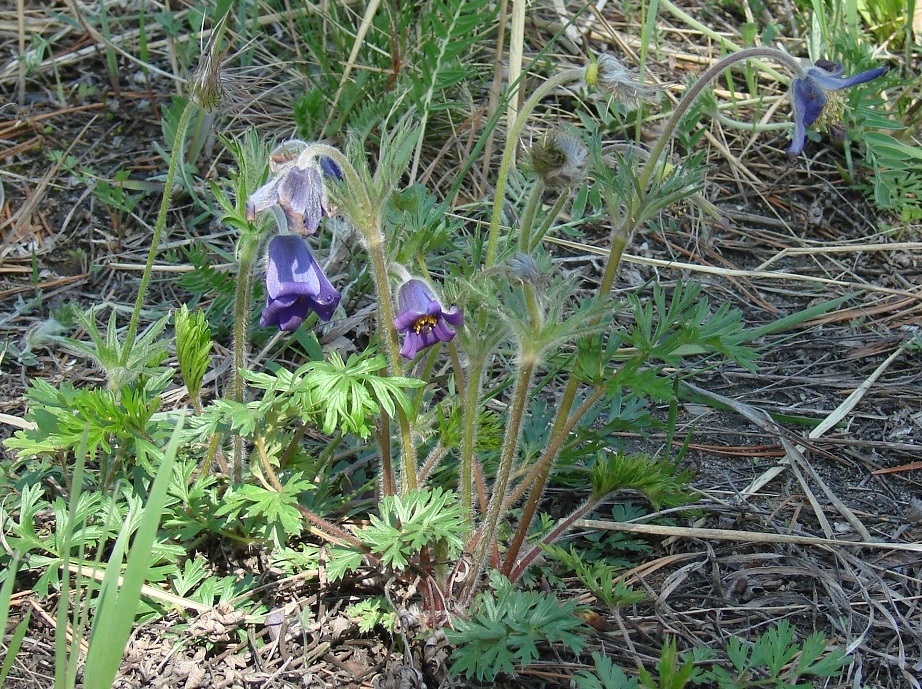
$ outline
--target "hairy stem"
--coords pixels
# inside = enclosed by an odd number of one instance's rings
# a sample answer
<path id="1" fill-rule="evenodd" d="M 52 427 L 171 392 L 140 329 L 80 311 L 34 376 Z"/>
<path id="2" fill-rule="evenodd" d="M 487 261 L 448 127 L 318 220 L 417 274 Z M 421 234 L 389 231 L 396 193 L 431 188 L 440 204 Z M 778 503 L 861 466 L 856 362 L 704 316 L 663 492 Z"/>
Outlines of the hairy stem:
<path id="1" fill-rule="evenodd" d="M 646 190 L 660 157 L 682 118 L 706 87 L 727 68 L 738 62 L 760 57 L 772 58 L 783 64 L 796 74 L 802 71 L 799 61 L 781 50 L 768 47 L 753 47 L 737 51 L 726 56 L 706 69 L 692 87 L 684 94 L 652 147 L 650 155 L 641 174 L 636 193 L 645 194 Z"/>
<path id="2" fill-rule="evenodd" d="M 140 316 L 146 297 L 146 293 L 151 279 L 153 265 L 158 251 L 171 201 L 176 173 L 184 157 L 183 150 L 183 142 L 190 119 L 198 106 L 189 98 L 181 114 L 172 143 L 171 153 L 161 201 L 148 255 L 138 288 L 136 300 L 129 323 L 125 339 L 125 345 L 123 349 L 120 364 L 126 366 L 137 335 Z"/>
<path id="3" fill-rule="evenodd" d="M 580 67 L 563 71 L 550 78 L 539 87 L 525 103 L 510 128 L 502 157 L 494 194 L 494 204 L 488 238 L 485 262 L 487 268 L 495 264 L 500 220 L 505 199 L 505 188 L 514 158 L 518 139 L 530 114 L 543 98 L 556 88 L 564 84 L 581 79 L 585 76 L 585 68 Z"/>
<path id="4" fill-rule="evenodd" d="M 462 417 L 461 452 L 461 466 L 460 479 L 461 503 L 466 523 L 472 526 L 473 480 L 473 469 L 474 465 L 476 440 L 479 423 L 479 402 L 484 364 L 483 358 L 477 357 L 470 362 L 470 367 L 467 373 L 463 398 Z"/>
<path id="5" fill-rule="evenodd" d="M 544 219 L 537 232 L 533 234 L 530 245 L 527 250 L 529 251 L 539 246 L 568 199 L 569 195 L 565 193 L 561 193 Z"/>
<path id="6" fill-rule="evenodd" d="M 391 374 L 395 376 L 403 376 L 403 371 L 398 334 L 394 325 L 394 310 L 388 278 L 387 261 L 381 227 L 376 227 L 366 231 L 367 251 L 371 260 L 372 270 L 378 301 L 378 330 L 385 344 Z M 398 422 L 400 431 L 403 468 L 402 490 L 405 492 L 417 488 L 416 452 L 409 421 L 403 408 L 398 406 Z"/>
<path id="7" fill-rule="evenodd" d="M 515 503 L 527 487 L 532 486 L 517 529 L 508 548 L 502 572 L 508 576 L 521 549 L 544 492 L 552 468 L 569 434 L 578 421 L 604 394 L 604 389 L 598 387 L 580 406 L 571 417 L 567 419 L 566 414 L 557 416 L 545 451 L 536 463 L 528 477 L 511 493 L 507 502 L 507 507 Z M 578 386 L 575 382 L 575 378 L 571 378 L 560 402 L 561 407 L 568 410 L 572 407 Z"/>
<path id="8" fill-rule="evenodd" d="M 333 160 L 344 173 L 349 191 L 354 194 L 361 194 L 364 200 L 363 206 L 368 211 L 365 217 L 352 219 L 363 234 L 371 265 L 378 303 L 377 316 L 379 333 L 384 342 L 391 376 L 403 376 L 403 369 L 398 334 L 394 325 L 394 309 L 388 277 L 388 263 L 385 246 L 385 241 L 378 213 L 371 210 L 374 206 L 359 176 L 350 162 L 339 150 L 325 144 L 314 144 L 307 147 L 300 155 L 299 160 L 306 160 L 323 155 Z M 412 436 L 412 430 L 406 414 L 402 407 L 398 407 L 398 423 L 400 431 L 403 472 L 402 491 L 417 488 L 416 450 Z M 383 476 L 384 486 L 394 485 L 393 476 Z M 382 457 L 383 463 L 389 467 L 389 458 L 385 464 Z"/>
<path id="9" fill-rule="evenodd" d="M 247 354 L 249 347 L 249 334 L 253 272 L 258 254 L 259 240 L 255 235 L 245 234 L 241 237 L 238 249 L 239 255 L 239 264 L 235 298 L 235 316 L 233 336 L 233 363 L 231 375 L 230 400 L 243 404 L 245 396 L 245 382 L 241 372 L 247 368 Z M 233 440 L 233 453 L 232 462 L 234 482 L 239 483 L 243 480 L 244 468 L 244 439 L 236 434 Z"/>
<path id="10" fill-rule="evenodd" d="M 560 520 L 556 526 L 539 541 L 543 545 L 551 545 L 567 532 L 575 522 L 590 512 L 599 502 L 598 498 L 592 497 L 568 516 Z M 507 578 L 514 582 L 521 576 L 528 567 L 543 551 L 540 545 L 535 545 L 511 570 Z"/>
<path id="11" fill-rule="evenodd" d="M 520 363 L 512 398 L 508 411 L 506 430 L 497 473 L 483 526 L 480 531 L 473 558 L 473 567 L 467 583 L 467 591 L 470 592 L 482 568 L 487 551 L 493 543 L 493 539 L 505 501 L 509 479 L 518 449 L 521 424 L 526 406 L 532 378 L 537 365 L 536 357 L 527 354 Z"/>
<path id="12" fill-rule="evenodd" d="M 539 177 L 532 188 L 523 213 L 521 223 L 519 241 L 519 248 L 522 253 L 529 253 L 531 249 L 532 239 L 532 230 L 537 211 L 542 199 L 545 186 L 543 180 Z"/>

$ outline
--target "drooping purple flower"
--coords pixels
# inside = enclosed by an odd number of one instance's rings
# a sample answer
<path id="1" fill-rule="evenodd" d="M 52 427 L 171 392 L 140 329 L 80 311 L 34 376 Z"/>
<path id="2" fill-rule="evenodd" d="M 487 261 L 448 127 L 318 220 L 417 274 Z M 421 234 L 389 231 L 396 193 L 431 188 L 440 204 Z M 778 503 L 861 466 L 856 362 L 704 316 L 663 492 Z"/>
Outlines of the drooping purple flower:
<path id="1" fill-rule="evenodd" d="M 818 60 L 813 65 L 806 68 L 791 82 L 791 94 L 795 131 L 787 153 L 789 157 L 794 158 L 802 152 L 806 141 L 806 129 L 813 124 L 822 116 L 830 98 L 828 92 L 844 89 L 873 80 L 885 74 L 888 70 L 887 66 L 878 67 L 849 77 L 843 77 L 844 66 L 825 60 Z"/>
<path id="2" fill-rule="evenodd" d="M 319 159 L 319 164 L 324 177 L 334 179 L 338 181 L 342 181 L 344 177 L 340 166 L 331 158 L 327 156 L 321 156 Z"/>
<path id="3" fill-rule="evenodd" d="M 324 192 L 321 174 L 313 167 L 302 168 L 294 164 L 288 164 L 275 176 L 251 195 L 246 208 L 247 218 L 251 220 L 259 213 L 275 205 L 282 209 L 287 219 L 289 230 L 296 233 L 310 235 L 316 233 L 324 213 Z"/>
<path id="4" fill-rule="evenodd" d="M 311 311 L 316 312 L 325 322 L 331 318 L 342 297 L 329 281 L 314 258 L 304 238 L 298 235 L 278 235 L 269 242 L 266 287 L 267 302 L 260 319 L 260 325 L 264 327 L 274 325 L 284 331 L 295 331 Z"/>
<path id="5" fill-rule="evenodd" d="M 444 308 L 431 289 L 423 280 L 412 278 L 403 283 L 398 291 L 397 298 L 398 313 L 394 319 L 394 325 L 398 331 L 405 334 L 405 339 L 400 352 L 403 357 L 411 360 L 423 349 L 439 342 L 448 342 L 456 335 L 455 330 L 449 326 L 460 327 L 463 322 L 463 315 L 456 307 Z"/>
<path id="6" fill-rule="evenodd" d="M 311 158 L 303 162 L 295 154 L 298 145 L 308 146 L 302 142 L 287 142 L 277 147 L 270 160 L 275 164 L 270 166 L 277 173 L 250 196 L 246 208 L 247 219 L 253 220 L 257 214 L 275 205 L 279 206 L 285 214 L 289 231 L 296 234 L 312 235 L 316 232 L 323 217 L 331 217 L 337 211 L 330 202 L 324 184 L 325 180 L 342 181 L 343 173 L 339 166 L 329 157 Z M 288 150 L 294 145 L 294 150 Z"/>

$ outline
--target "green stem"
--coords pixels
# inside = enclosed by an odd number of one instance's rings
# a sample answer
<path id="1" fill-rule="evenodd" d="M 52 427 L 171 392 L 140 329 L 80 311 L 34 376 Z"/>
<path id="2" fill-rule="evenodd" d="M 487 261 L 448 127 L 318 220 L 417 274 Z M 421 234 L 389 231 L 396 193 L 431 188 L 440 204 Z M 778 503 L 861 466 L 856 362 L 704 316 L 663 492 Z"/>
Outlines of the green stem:
<path id="1" fill-rule="evenodd" d="M 494 204 L 488 238 L 485 264 L 487 268 L 495 264 L 500 220 L 505 199 L 505 188 L 515 154 L 518 139 L 530 114 L 540 102 L 546 96 L 552 91 L 564 84 L 581 79 L 585 76 L 585 67 L 567 69 L 555 75 L 542 84 L 525 103 L 511 126 L 502 157 L 494 194 Z"/>
<path id="2" fill-rule="evenodd" d="M 552 224 L 557 218 L 559 214 L 569 197 L 569 194 L 561 193 L 540 226 L 537 233 L 532 237 L 530 250 L 538 247 L 543 240 L 550 228 Z"/>
<path id="3" fill-rule="evenodd" d="M 365 229 L 367 251 L 371 260 L 372 271 L 378 299 L 378 329 L 384 341 L 390 369 L 392 376 L 403 376 L 403 371 L 398 334 L 394 324 L 394 310 L 388 278 L 387 259 L 385 255 L 383 235 L 380 226 Z M 415 489 L 417 485 L 416 452 L 409 421 L 403 408 L 398 406 L 398 423 L 400 428 L 403 477 L 402 487 L 404 491 Z"/>
<path id="4" fill-rule="evenodd" d="M 544 462 L 541 467 L 523 511 L 517 530 L 507 550 L 506 558 L 503 567 L 503 572 L 508 576 L 526 536 L 544 489 L 544 485 L 550 473 L 550 469 L 558 452 L 550 453 L 552 447 L 558 448 L 563 445 L 563 440 L 566 436 L 561 437 L 568 416 L 568 412 L 557 415 L 549 439 L 547 456 L 552 457 L 551 461 Z M 569 410 L 573 403 L 578 386 L 575 377 L 571 377 L 560 401 L 560 407 Z"/>
<path id="5" fill-rule="evenodd" d="M 126 366 L 137 335 L 140 316 L 146 297 L 146 293 L 151 279 L 153 265 L 158 251 L 172 197 L 174 180 L 179 166 L 184 157 L 183 152 L 183 141 L 191 116 L 198 106 L 189 98 L 182 112 L 175 133 L 162 197 L 147 259 L 140 281 L 136 300 L 127 331 L 120 364 Z"/>
<path id="6" fill-rule="evenodd" d="M 244 403 L 245 393 L 245 383 L 242 372 L 247 366 L 247 354 L 249 347 L 249 335 L 253 272 L 258 254 L 259 244 L 258 236 L 250 234 L 241 235 L 239 250 L 239 265 L 235 297 L 235 316 L 233 338 L 233 361 L 230 399 L 239 404 Z M 243 481 L 244 467 L 244 442 L 242 436 L 236 435 L 233 442 L 233 453 L 232 462 L 234 483 L 239 483 Z"/>
<path id="7" fill-rule="evenodd" d="M 520 231 L 519 244 L 520 252 L 528 254 L 531 249 L 531 232 L 539 205 L 543 196 L 545 185 L 542 179 L 538 176 L 530 193 L 522 218 Z"/>
<path id="8" fill-rule="evenodd" d="M 462 411 L 461 458 L 460 486 L 461 496 L 461 503 L 466 523 L 472 527 L 473 481 L 473 471 L 477 433 L 479 422 L 478 406 L 482 382 L 482 375 L 484 367 L 484 360 L 481 356 L 471 360 L 466 377 Z"/>
<path id="9" fill-rule="evenodd" d="M 767 47 L 754 47 L 740 50 L 726 56 L 706 69 L 697 81 L 683 96 L 652 147 L 650 155 L 642 171 L 636 193 L 645 194 L 646 190 L 660 157 L 683 116 L 702 93 L 705 87 L 726 69 L 735 63 L 759 57 L 773 58 L 791 69 L 794 74 L 802 73 L 802 69 L 798 60 L 778 49 Z"/>
<path id="10" fill-rule="evenodd" d="M 785 122 L 765 123 L 747 122 L 734 119 L 722 114 L 718 109 L 713 115 L 716 120 L 722 125 L 728 127 L 752 133 L 759 132 L 782 131 L 787 131 L 791 129 L 791 122 Z"/>
<path id="11" fill-rule="evenodd" d="M 362 205 L 365 210 L 365 217 L 352 219 L 364 236 L 367 252 L 370 258 L 378 302 L 377 314 L 379 331 L 384 341 L 391 376 L 403 376 L 403 369 L 398 334 L 394 325 L 394 314 L 392 297 L 388 279 L 388 266 L 379 214 L 373 210 L 374 206 L 361 179 L 350 162 L 339 150 L 325 144 L 311 144 L 300 154 L 302 158 L 325 156 L 336 162 L 345 175 L 348 189 L 353 194 L 362 195 Z M 400 430 L 403 471 L 403 491 L 417 488 L 416 449 L 412 437 L 412 430 L 406 414 L 402 407 L 398 407 L 398 422 Z M 393 477 L 383 477 L 384 486 L 393 485 Z"/>
<path id="12" fill-rule="evenodd" d="M 467 592 L 470 593 L 482 567 L 488 550 L 493 545 L 493 539 L 505 501 L 510 474 L 517 454 L 521 424 L 526 406 L 532 378 L 537 365 L 537 358 L 531 353 L 525 353 L 519 368 L 515 386 L 508 411 L 506 430 L 498 468 L 484 523 L 479 533 L 473 556 L 473 564 L 470 576 L 466 582 Z"/>
<path id="13" fill-rule="evenodd" d="M 682 9 L 668 0 L 658 0 L 659 4 L 674 16 L 692 28 L 700 32 L 716 42 L 729 51 L 736 51 L 741 50 L 739 46 L 709 26 L 697 20 Z M 783 75 L 780 74 L 767 65 L 760 64 L 760 69 L 762 69 L 775 78 L 783 79 Z"/>
<path id="14" fill-rule="evenodd" d="M 800 64 L 795 58 L 780 50 L 768 47 L 754 47 L 740 50 L 724 57 L 704 71 L 700 77 L 688 90 L 676 106 L 650 151 L 634 189 L 628 212 L 621 224 L 615 224 L 611 238 L 611 248 L 599 291 L 599 295 L 608 295 L 623 253 L 640 221 L 647 190 L 660 159 L 682 118 L 708 85 L 726 69 L 735 63 L 759 57 L 773 58 L 798 74 L 802 71 Z M 609 212 L 613 219 L 617 217 L 617 205 L 609 191 L 605 196 Z"/>

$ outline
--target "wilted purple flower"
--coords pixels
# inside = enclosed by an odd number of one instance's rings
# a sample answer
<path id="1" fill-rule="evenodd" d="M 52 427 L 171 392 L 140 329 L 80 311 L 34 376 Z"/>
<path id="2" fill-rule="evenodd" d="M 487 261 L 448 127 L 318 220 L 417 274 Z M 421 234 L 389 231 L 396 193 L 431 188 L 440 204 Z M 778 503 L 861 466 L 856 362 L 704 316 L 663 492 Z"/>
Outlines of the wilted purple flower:
<path id="1" fill-rule="evenodd" d="M 323 186 L 320 173 L 312 167 L 301 168 L 294 164 L 288 164 L 280 173 L 254 192 L 248 200 L 246 210 L 247 218 L 251 220 L 259 213 L 277 204 L 284 211 L 290 231 L 310 235 L 316 232 L 324 213 L 323 206 Z"/>
<path id="2" fill-rule="evenodd" d="M 342 296 L 329 281 L 314 258 L 304 238 L 298 235 L 280 235 L 273 238 L 269 244 L 266 277 L 267 302 L 259 322 L 263 327 L 274 325 L 284 331 L 295 331 L 311 311 L 315 312 L 325 321 L 330 319 Z"/>
<path id="3" fill-rule="evenodd" d="M 792 81 L 791 86 L 795 132 L 787 152 L 792 159 L 803 151 L 806 138 L 806 129 L 822 117 L 832 123 L 837 123 L 841 115 L 841 109 L 836 112 L 827 112 L 824 117 L 824 110 L 830 101 L 830 92 L 847 88 L 870 81 L 885 74 L 888 70 L 887 66 L 878 67 L 849 77 L 843 77 L 844 66 L 825 60 L 818 60 L 812 65 L 805 68 L 801 74 Z"/>
<path id="4" fill-rule="evenodd" d="M 449 342 L 455 335 L 455 330 L 449 326 L 459 327 L 463 322 L 463 316 L 455 306 L 445 309 L 425 282 L 415 277 L 403 283 L 398 291 L 397 297 L 398 313 L 394 319 L 394 325 L 399 332 L 407 334 L 400 352 L 404 358 L 413 359 L 419 351 L 438 342 Z"/>
<path id="5" fill-rule="evenodd" d="M 324 185 L 324 179 L 342 180 L 343 176 L 341 169 L 332 159 L 322 155 L 317 162 L 313 160 L 302 167 L 288 150 L 282 150 L 272 155 L 282 161 L 276 175 L 252 194 L 247 203 L 246 214 L 248 219 L 253 220 L 257 214 L 277 204 L 284 211 L 290 232 L 311 235 L 316 232 L 323 217 L 331 217 L 336 211 L 329 202 Z"/>

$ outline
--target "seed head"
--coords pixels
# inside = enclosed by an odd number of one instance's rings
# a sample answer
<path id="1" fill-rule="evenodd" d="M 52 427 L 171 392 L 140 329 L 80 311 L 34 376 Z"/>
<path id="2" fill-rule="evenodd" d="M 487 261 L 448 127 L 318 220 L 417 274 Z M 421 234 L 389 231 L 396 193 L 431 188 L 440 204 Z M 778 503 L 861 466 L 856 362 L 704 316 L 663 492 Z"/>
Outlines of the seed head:
<path id="1" fill-rule="evenodd" d="M 579 138 L 556 129 L 546 135 L 529 150 L 528 162 L 531 168 L 549 188 L 562 188 L 575 185 L 582 182 L 586 176 L 588 164 L 588 150 Z"/>
<path id="2" fill-rule="evenodd" d="M 597 88 L 600 92 L 611 95 L 628 109 L 634 109 L 644 102 L 655 102 L 657 89 L 653 86 L 642 82 L 638 80 L 634 71 L 628 68 L 612 55 L 606 53 L 599 56 L 597 62 L 588 66 L 585 79 L 588 86 Z"/>

